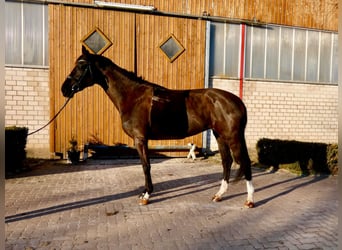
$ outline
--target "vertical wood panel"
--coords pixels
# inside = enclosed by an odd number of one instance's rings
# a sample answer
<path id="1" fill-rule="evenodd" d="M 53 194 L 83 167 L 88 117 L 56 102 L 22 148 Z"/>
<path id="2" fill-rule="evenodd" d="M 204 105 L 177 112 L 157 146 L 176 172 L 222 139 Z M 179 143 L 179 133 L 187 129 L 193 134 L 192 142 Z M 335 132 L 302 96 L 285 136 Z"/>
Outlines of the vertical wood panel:
<path id="1" fill-rule="evenodd" d="M 173 89 L 185 89 L 204 88 L 204 83 L 205 25 L 205 23 L 197 20 L 186 20 L 178 18 L 165 17 L 145 15 L 137 15 L 137 28 L 138 74 L 147 80 L 151 81 L 163 86 Z M 176 60 L 171 63 L 158 47 L 170 34 L 174 35 L 180 43 L 184 46 L 185 50 Z M 194 142 L 198 145 L 202 146 L 202 134 L 181 140 L 170 140 L 166 141 L 158 140 L 149 142 L 151 146 L 183 146 L 190 142 Z M 180 153 L 174 153 L 170 155 L 180 155 Z"/>

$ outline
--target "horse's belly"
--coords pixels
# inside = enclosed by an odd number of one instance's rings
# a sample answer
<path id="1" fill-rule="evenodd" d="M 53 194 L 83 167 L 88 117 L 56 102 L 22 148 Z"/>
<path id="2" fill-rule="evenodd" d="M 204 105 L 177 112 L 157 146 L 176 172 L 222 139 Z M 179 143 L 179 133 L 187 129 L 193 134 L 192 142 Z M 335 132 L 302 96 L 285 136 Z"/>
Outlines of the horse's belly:
<path id="1" fill-rule="evenodd" d="M 149 134 L 149 139 L 180 139 L 197 134 L 209 128 L 208 121 L 203 113 L 205 109 L 198 108 L 199 98 L 192 101 L 198 104 L 194 105 L 190 105 L 186 100 L 189 100 L 189 91 L 181 92 L 159 90 L 155 90 L 151 105 L 149 125 L 150 125 Z"/>
<path id="2" fill-rule="evenodd" d="M 156 93 L 152 100 L 152 104 L 150 114 L 150 121 L 149 138 L 154 139 L 180 139 L 188 136 L 188 128 L 189 128 L 185 99 L 183 95 L 170 94 L 169 92 L 165 92 L 161 91 L 161 92 Z"/>
<path id="3" fill-rule="evenodd" d="M 149 138 L 152 139 L 180 139 L 184 138 L 188 136 L 188 124 L 186 119 L 177 119 L 177 121 L 175 116 L 173 120 L 172 118 L 171 120 L 172 116 L 168 116 L 170 117 L 164 117 L 164 119 L 154 120 L 151 124 L 151 126 L 149 130 Z"/>

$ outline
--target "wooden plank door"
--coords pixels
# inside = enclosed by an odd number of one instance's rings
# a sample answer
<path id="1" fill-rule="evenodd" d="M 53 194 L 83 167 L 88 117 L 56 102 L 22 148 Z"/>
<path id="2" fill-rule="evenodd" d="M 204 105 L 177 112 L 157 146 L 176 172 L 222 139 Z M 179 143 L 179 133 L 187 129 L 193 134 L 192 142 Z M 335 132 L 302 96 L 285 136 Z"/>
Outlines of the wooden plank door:
<path id="1" fill-rule="evenodd" d="M 103 10 L 87 8 L 71 7 L 60 5 L 49 5 L 49 26 L 50 32 L 49 36 L 50 52 L 51 116 L 55 114 L 66 100 L 62 95 L 61 90 L 61 86 L 66 77 L 74 66 L 75 61 L 81 54 L 81 39 L 93 29 L 97 27 L 104 33 L 113 44 L 103 55 L 110 58 L 119 65 L 129 70 L 134 70 L 134 14 L 130 13 L 119 12 L 111 10 Z M 69 141 L 73 135 L 78 141 L 79 145 L 84 145 L 91 137 L 95 136 L 105 144 L 110 145 L 117 143 L 123 143 L 129 145 L 133 145 L 132 140 L 122 131 L 120 116 L 112 103 L 102 89 L 98 86 L 94 86 L 76 94 L 71 100 L 65 109 L 50 127 L 51 152 L 58 152 L 65 153 L 69 145 Z"/>

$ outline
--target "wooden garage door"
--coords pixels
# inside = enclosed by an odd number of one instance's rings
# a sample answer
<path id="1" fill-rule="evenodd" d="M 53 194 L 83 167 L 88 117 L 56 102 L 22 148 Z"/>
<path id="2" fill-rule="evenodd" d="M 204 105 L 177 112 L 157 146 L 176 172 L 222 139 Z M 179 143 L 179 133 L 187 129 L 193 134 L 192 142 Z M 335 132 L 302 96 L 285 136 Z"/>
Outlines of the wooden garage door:
<path id="1" fill-rule="evenodd" d="M 204 64 L 205 26 L 204 22 L 166 17 L 149 16 L 138 14 L 121 12 L 110 10 L 104 10 L 56 5 L 49 5 L 50 78 L 51 92 L 51 116 L 55 114 L 66 100 L 62 95 L 60 89 L 63 82 L 73 67 L 76 59 L 81 53 L 81 39 L 93 29 L 97 27 L 104 33 L 113 44 L 103 55 L 110 58 L 116 63 L 122 67 L 132 71 L 136 70 L 137 74 L 148 80 L 173 89 L 186 88 L 200 88 L 204 86 Z M 51 152 L 60 152 L 65 153 L 69 145 L 68 141 L 74 136 L 78 141 L 80 145 L 84 145 L 92 137 L 96 137 L 106 144 L 111 145 L 118 143 L 122 143 L 133 146 L 133 140 L 123 132 L 119 114 L 104 92 L 100 87 L 95 86 L 77 93 L 50 128 Z M 172 33 L 185 48 L 184 53 L 171 63 L 159 48 L 160 43 Z M 202 146 L 202 135 L 177 141 L 150 141 L 151 147 L 166 148 L 172 148 L 178 145 L 183 146 L 190 142 L 194 142 L 198 145 Z M 168 155 L 176 155 L 170 151 Z"/>

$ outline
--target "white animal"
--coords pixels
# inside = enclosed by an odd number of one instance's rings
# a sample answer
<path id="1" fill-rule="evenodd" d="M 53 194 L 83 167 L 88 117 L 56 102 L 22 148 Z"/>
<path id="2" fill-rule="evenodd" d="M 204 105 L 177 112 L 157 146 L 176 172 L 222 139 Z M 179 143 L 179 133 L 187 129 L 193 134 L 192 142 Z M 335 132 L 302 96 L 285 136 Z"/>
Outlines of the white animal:
<path id="1" fill-rule="evenodd" d="M 192 158 L 194 161 L 196 158 L 195 152 L 196 146 L 196 145 L 192 143 L 188 143 L 188 145 L 190 148 L 190 150 L 187 156 L 188 159 Z"/>

